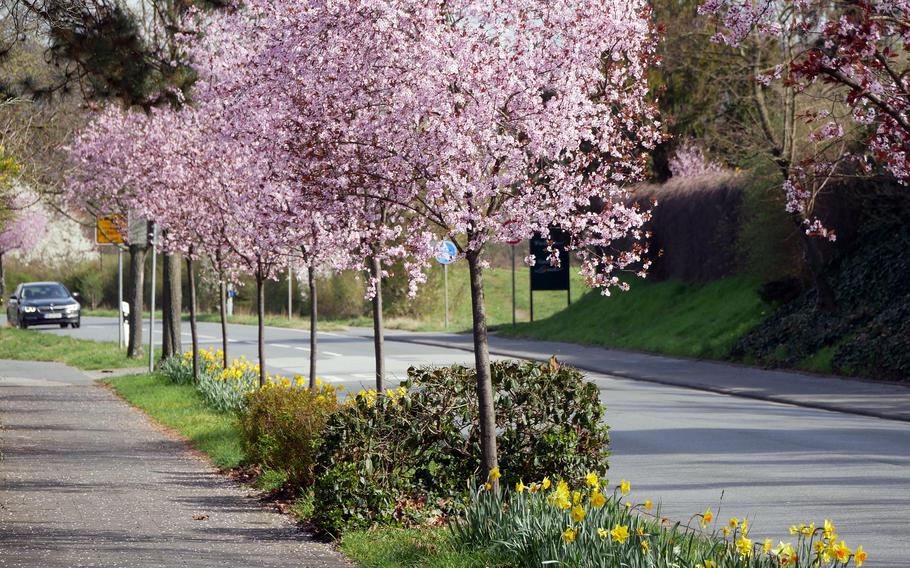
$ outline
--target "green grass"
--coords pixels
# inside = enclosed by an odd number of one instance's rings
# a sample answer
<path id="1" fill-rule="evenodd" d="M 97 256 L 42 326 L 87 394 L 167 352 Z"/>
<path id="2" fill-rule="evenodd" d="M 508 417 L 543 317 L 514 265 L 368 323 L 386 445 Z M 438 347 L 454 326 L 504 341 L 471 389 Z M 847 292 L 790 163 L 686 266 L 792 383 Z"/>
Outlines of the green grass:
<path id="1" fill-rule="evenodd" d="M 678 356 L 721 359 L 727 357 L 734 342 L 772 313 L 773 307 L 763 302 L 757 294 L 755 283 L 742 277 L 732 277 L 705 284 L 689 284 L 678 281 L 654 282 L 638 280 L 631 281 L 631 290 L 627 292 L 614 292 L 607 298 L 596 292 L 589 293 L 569 308 L 546 319 L 527 324 L 506 327 L 500 330 L 500 335 L 570 342 L 653 352 Z"/>
<path id="2" fill-rule="evenodd" d="M 193 447 L 208 456 L 215 466 L 225 469 L 236 467 L 242 463 L 243 457 L 236 420 L 233 415 L 215 411 L 208 406 L 192 385 L 176 385 L 159 374 L 143 374 L 107 379 L 101 381 L 111 386 L 115 392 L 131 404 L 139 408 L 159 423 L 176 431 L 189 440 Z"/>
<path id="3" fill-rule="evenodd" d="M 120 350 L 115 342 L 100 342 L 44 333 L 34 330 L 24 330 L 0 327 L 0 359 L 60 362 L 84 370 L 92 370 L 118 368 L 142 367 L 146 359 L 127 359 L 125 350 Z"/>
<path id="4" fill-rule="evenodd" d="M 297 317 L 290 320 L 285 316 L 270 314 L 265 317 L 265 326 L 300 329 L 309 329 L 309 319 Z M 258 325 L 257 317 L 252 314 L 235 313 L 235 315 L 229 317 L 228 322 L 232 324 L 253 325 Z M 83 316 L 90 317 L 117 317 L 117 310 L 106 308 L 99 308 L 92 310 L 83 310 Z M 338 321 L 317 321 L 318 329 L 325 331 L 336 331 L 344 329 L 344 322 Z M 220 313 L 199 313 L 196 320 L 200 322 L 220 323 Z M 156 321 L 161 322 L 162 313 L 156 310 Z M 184 313 L 181 320 L 188 321 L 190 316 Z"/>
<path id="5" fill-rule="evenodd" d="M 496 568 L 509 566 L 507 560 L 484 551 L 456 551 L 448 528 L 435 528 L 433 529 L 382 529 L 362 531 L 352 531 L 345 533 L 340 542 L 340 549 L 364 568 Z"/>

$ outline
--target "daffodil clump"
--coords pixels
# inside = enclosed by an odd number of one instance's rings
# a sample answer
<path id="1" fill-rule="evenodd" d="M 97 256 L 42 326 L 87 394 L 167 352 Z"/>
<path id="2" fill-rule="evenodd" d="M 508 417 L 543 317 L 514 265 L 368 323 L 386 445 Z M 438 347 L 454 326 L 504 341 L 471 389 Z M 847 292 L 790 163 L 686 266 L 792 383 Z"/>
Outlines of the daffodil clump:
<path id="1" fill-rule="evenodd" d="M 868 556 L 861 546 L 851 550 L 837 535 L 829 520 L 823 526 L 801 525 L 790 528 L 797 542 L 775 544 L 769 539 L 761 541 L 751 535 L 748 520 L 730 519 L 717 530 L 714 514 L 710 508 L 694 516 L 701 528 L 672 523 L 655 511 L 652 501 L 631 499 L 631 484 L 625 479 L 614 485 L 594 472 L 589 473 L 580 487 L 547 477 L 531 483 L 517 482 L 514 487 L 495 489 L 501 475 L 498 468 L 494 468 L 485 484 L 475 493 L 468 505 L 451 523 L 457 543 L 468 548 L 479 547 L 496 548 L 514 557 L 514 565 L 532 567 L 551 565 L 579 568 L 647 567 L 652 568 L 701 568 L 862 567 Z"/>
<path id="2" fill-rule="evenodd" d="M 196 388 L 210 405 L 221 411 L 238 412 L 244 409 L 245 397 L 259 388 L 259 365 L 248 360 L 243 356 L 233 360 L 227 368 L 223 368 L 223 351 L 210 348 L 198 351 L 199 363 L 199 377 L 195 384 Z M 192 381 L 192 351 L 178 358 L 173 358 L 163 363 L 161 369 L 173 381 L 179 383 L 187 383 Z M 306 388 L 308 384 L 307 380 L 298 374 L 291 378 L 278 375 L 269 375 L 265 385 L 286 388 Z M 317 379 L 317 387 L 320 391 L 319 396 L 330 396 L 335 398 L 338 387 L 326 385 Z"/>

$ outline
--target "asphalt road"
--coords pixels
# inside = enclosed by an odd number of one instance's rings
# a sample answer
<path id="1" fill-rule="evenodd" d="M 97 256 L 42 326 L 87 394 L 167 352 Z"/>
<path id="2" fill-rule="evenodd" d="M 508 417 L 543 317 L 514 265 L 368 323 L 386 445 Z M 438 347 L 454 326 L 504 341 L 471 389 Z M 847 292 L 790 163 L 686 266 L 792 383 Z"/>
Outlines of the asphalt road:
<path id="1" fill-rule="evenodd" d="M 787 529 L 791 524 L 832 519 L 849 546 L 863 544 L 870 554 L 867 566 L 910 567 L 910 429 L 909 423 L 748 399 L 595 374 L 589 376 L 600 388 L 612 433 L 611 479 L 616 483 L 621 477 L 633 482 L 633 494 L 641 501 L 649 498 L 662 504 L 662 514 L 683 521 L 709 506 L 724 520 L 729 516 L 752 518 L 754 539 L 790 540 Z M 372 341 L 368 330 L 319 333 L 319 376 L 350 388 L 371 385 L 373 378 Z M 267 355 L 270 372 L 305 374 L 308 364 L 308 333 L 296 330 L 267 328 Z M 464 351 L 389 341 L 387 367 L 391 377 L 403 378 L 408 365 L 472 363 L 472 355 Z M 48 332 L 92 339 L 116 339 L 116 320 L 86 317 L 80 330 L 52 329 Z M 231 355 L 256 358 L 256 328 L 249 326 L 230 325 Z M 204 347 L 220 345 L 219 327 L 215 324 L 199 324 Z"/>

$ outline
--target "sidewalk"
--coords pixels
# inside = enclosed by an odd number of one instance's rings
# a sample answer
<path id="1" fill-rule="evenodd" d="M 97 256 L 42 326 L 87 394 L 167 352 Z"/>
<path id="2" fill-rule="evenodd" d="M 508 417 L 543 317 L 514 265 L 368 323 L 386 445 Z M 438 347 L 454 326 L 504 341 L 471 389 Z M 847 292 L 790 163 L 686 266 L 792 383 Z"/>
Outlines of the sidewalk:
<path id="1" fill-rule="evenodd" d="M 212 470 L 204 461 L 190 453 L 185 444 L 159 431 L 142 415 L 107 390 L 93 384 L 89 376 L 59 364 L 0 361 L 0 453 L 0 567 L 44 568 L 99 567 L 186 567 L 201 568 L 231 566 L 330 568 L 352 567 L 331 546 L 308 539 L 288 518 L 263 508 L 240 487 Z"/>
<path id="2" fill-rule="evenodd" d="M 888 419 L 910 422 L 910 387 L 889 383 L 880 383 L 786 371 L 769 370 L 726 363 L 672 358 L 664 356 L 558 342 L 514 339 L 490 335 L 490 354 L 506 357 L 543 361 L 554 355 L 562 362 L 590 372 L 730 395 Z M 435 332 L 408 332 L 397 330 L 386 330 L 386 340 L 406 342 L 473 351 L 472 335 Z"/>

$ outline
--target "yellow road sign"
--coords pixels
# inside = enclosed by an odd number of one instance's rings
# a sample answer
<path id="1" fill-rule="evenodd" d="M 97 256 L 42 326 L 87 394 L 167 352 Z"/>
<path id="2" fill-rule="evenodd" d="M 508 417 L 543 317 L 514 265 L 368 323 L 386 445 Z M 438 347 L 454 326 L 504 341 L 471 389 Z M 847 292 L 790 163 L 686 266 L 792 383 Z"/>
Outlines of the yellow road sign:
<path id="1" fill-rule="evenodd" d="M 101 245 L 120 245 L 124 244 L 124 239 L 121 230 L 126 230 L 127 222 L 125 216 L 120 214 L 110 214 L 97 217 L 95 236 L 96 244 Z"/>

